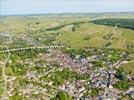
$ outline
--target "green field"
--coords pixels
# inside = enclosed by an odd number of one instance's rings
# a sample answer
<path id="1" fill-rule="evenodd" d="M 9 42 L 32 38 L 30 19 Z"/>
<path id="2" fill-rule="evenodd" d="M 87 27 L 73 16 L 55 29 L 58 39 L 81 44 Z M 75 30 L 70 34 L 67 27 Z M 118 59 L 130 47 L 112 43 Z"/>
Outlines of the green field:
<path id="1" fill-rule="evenodd" d="M 86 23 L 79 24 L 79 27 L 76 27 L 76 31 L 74 32 L 69 32 L 65 31 L 60 37 L 61 40 L 66 42 L 69 45 L 73 47 L 79 48 L 84 47 L 105 47 L 105 45 L 107 45 L 110 41 L 111 45 L 109 47 L 116 48 L 120 48 L 120 49 L 128 47 L 126 46 L 134 45 L 134 31 L 129 29 L 121 28 L 115 28 L 111 26 L 99 25 L 94 24 L 89 22 L 84 22 Z M 111 35 L 111 39 L 104 39 L 105 36 L 109 35 L 110 33 Z"/>
<path id="2" fill-rule="evenodd" d="M 125 71 L 131 74 L 134 74 L 134 61 L 130 61 L 130 62 L 124 65 L 123 67 Z"/>
<path id="3" fill-rule="evenodd" d="M 87 20 L 81 20 L 83 21 L 70 22 L 66 24 L 62 24 L 58 26 L 54 27 L 52 27 L 42 30 L 39 31 L 42 32 L 46 32 L 44 31 L 51 32 L 58 32 L 62 33 L 59 38 L 60 40 L 65 42 L 68 45 L 72 47 L 80 48 L 83 47 L 107 47 L 107 43 L 108 45 L 110 41 L 110 43 L 109 47 L 116 48 L 120 48 L 120 49 L 129 47 L 130 49 L 134 44 L 134 30 L 132 30 L 124 28 L 119 28 L 112 26 L 98 25 L 91 22 Z M 111 39 L 104 39 L 105 36 L 110 35 L 111 33 Z M 75 30 L 76 31 L 72 30 L 75 26 Z M 128 22 L 130 22 L 131 18 L 129 21 L 127 18 Z M 117 20 L 116 18 L 115 22 L 115 24 Z M 134 27 L 132 25 L 130 26 Z M 113 21 L 114 23 L 114 18 Z M 131 24 L 133 23 L 129 23 Z"/>
<path id="4" fill-rule="evenodd" d="M 51 15 L 52 19 L 48 18 L 51 16 L 45 16 L 41 15 L 43 16 L 10 16 L 2 17 L 0 21 L 0 32 L 7 32 L 12 35 L 14 39 L 14 43 L 10 44 L 10 47 L 15 47 L 19 44 L 20 47 L 29 46 L 34 46 L 29 41 L 25 41 L 24 38 L 29 37 L 36 40 L 39 44 L 46 45 L 50 45 L 50 41 L 53 40 L 53 41 L 58 40 L 58 42 L 62 42 L 61 41 L 65 43 L 65 45 L 77 48 L 88 47 L 102 47 L 117 48 L 121 49 L 128 48 L 133 48 L 134 46 L 134 30 L 125 28 L 119 28 L 114 26 L 96 24 L 92 21 L 90 16 L 84 16 L 80 17 L 76 16 L 58 16 L 54 17 L 52 16 Z M 106 20 L 107 22 L 109 21 L 114 23 L 111 25 L 114 25 L 119 22 L 122 22 L 124 26 L 126 22 L 128 27 L 129 26 L 133 27 L 133 20 L 131 17 L 126 19 L 121 19 L 119 20 L 114 18 L 112 19 L 102 19 L 101 21 L 103 24 Z M 53 34 L 58 34 L 56 33 L 60 34 L 53 38 L 53 39 L 39 41 L 39 38 L 46 37 L 46 35 Z M 2 39 L 4 39 L 0 34 L 1 42 L 0 40 L 1 47 L 2 47 L 5 41 Z M 21 37 L 23 41 L 20 40 Z M 7 38 L 6 41 L 8 41 Z"/>

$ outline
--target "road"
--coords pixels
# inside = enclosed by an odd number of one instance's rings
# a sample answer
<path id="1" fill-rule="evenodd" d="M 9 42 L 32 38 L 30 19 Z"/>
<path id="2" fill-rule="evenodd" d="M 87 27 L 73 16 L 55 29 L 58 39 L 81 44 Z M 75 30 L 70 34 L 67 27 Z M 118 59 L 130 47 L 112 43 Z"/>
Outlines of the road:
<path id="1" fill-rule="evenodd" d="M 4 64 L 2 68 L 3 81 L 5 82 L 3 82 L 4 84 L 3 90 L 5 91 L 3 91 L 2 100 L 6 100 L 5 99 L 7 96 L 7 78 L 5 68 L 10 58 L 10 54 L 11 55 L 9 51 L 8 52 L 8 54 L 7 59 L 6 59 Z M 6 45 L 7 51 L 8 49 L 8 47 Z"/>

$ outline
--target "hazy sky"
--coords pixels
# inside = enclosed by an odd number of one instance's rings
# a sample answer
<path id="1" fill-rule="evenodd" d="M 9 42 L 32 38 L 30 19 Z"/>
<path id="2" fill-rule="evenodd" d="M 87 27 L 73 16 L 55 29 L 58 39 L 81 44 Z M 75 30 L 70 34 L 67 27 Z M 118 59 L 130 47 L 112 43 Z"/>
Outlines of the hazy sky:
<path id="1" fill-rule="evenodd" d="M 130 11 L 134 11 L 134 0 L 0 0 L 0 14 L 2 15 L 6 15 L 23 14 L 36 14 L 53 13 L 67 13 L 67 12 L 71 13 L 88 12 L 115 12 Z"/>

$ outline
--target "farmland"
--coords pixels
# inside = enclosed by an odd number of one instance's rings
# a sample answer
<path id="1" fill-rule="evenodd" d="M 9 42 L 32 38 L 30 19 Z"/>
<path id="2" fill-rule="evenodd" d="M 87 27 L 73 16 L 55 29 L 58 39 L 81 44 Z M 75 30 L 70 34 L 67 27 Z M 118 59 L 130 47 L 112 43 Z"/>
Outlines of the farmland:
<path id="1" fill-rule="evenodd" d="M 129 73 L 134 74 L 134 68 L 133 70 L 134 61 L 132 61 L 128 63 L 123 66 L 124 69 Z"/>
<path id="2" fill-rule="evenodd" d="M 31 37 L 29 40 L 30 41 L 31 40 L 32 42 L 35 37 L 36 43 L 38 42 L 38 44 L 48 44 L 43 40 L 39 40 L 39 38 L 45 36 L 49 34 L 51 35 L 51 34 L 56 36 L 55 39 L 58 39 L 60 43 L 61 41 L 65 43 L 69 46 L 78 48 L 87 47 L 107 47 L 124 49 L 125 48 L 129 48 L 133 47 L 134 41 L 134 35 L 133 33 L 134 31 L 130 29 L 124 28 L 115 27 L 115 24 L 119 23 L 117 19 L 107 19 L 97 20 L 92 22 L 91 18 L 89 17 L 83 17 L 81 18 L 77 17 L 73 17 L 72 16 L 71 21 L 69 17 L 65 18 L 55 17 L 51 20 L 47 17 L 41 16 L 19 17 L 21 16 L 16 17 L 12 16 L 14 17 L 6 17 L 1 20 L 0 28 L 0 32 L 8 32 L 8 34 L 9 36 L 12 32 L 12 37 L 14 38 L 19 42 L 18 38 L 21 38 L 24 43 L 22 44 L 22 41 L 19 45 L 25 45 L 23 46 L 31 45 L 35 45 L 31 42 L 25 43 L 25 41 L 29 41 L 28 40 L 24 40 L 25 37 Z M 123 22 L 121 19 L 122 25 L 126 20 L 126 23 L 133 27 L 133 19 L 129 18 L 131 19 L 125 19 L 125 21 Z M 113 22 L 112 26 L 103 25 L 99 25 L 103 23 L 105 22 L 103 21 Z M 56 34 L 60 34 L 58 36 L 54 35 Z M 1 41 L 2 42 L 3 38 Z M 98 23 L 99 20 L 99 24 Z"/>
<path id="3" fill-rule="evenodd" d="M 134 32 L 133 30 L 131 30 L 123 28 L 117 28 L 110 26 L 98 25 L 88 22 L 90 23 L 86 22 L 81 24 L 80 24 L 78 28 L 76 26 L 76 31 L 74 32 L 66 32 L 61 35 L 60 39 L 63 40 L 69 44 L 73 47 L 79 47 L 77 48 L 86 47 L 106 47 L 108 46 L 114 48 L 118 48 L 122 49 L 123 48 L 128 48 L 126 47 L 134 44 L 134 38 L 129 36 L 134 36 L 133 32 Z M 105 37 L 109 35 L 111 35 L 111 39 L 106 39 Z M 110 43 L 110 45 L 106 45 L 109 43 Z"/>

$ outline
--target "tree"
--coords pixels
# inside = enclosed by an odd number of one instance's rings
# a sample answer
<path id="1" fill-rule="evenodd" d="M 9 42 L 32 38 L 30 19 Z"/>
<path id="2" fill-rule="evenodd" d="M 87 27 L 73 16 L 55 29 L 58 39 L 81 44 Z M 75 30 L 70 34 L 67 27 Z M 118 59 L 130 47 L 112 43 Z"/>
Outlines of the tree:
<path id="1" fill-rule="evenodd" d="M 99 91 L 99 89 L 97 88 L 92 88 L 91 95 L 93 97 L 98 95 Z"/>
<path id="2" fill-rule="evenodd" d="M 62 92 L 58 92 L 56 96 L 50 99 L 51 100 L 74 100 L 72 98 L 67 92 L 61 91 Z"/>
<path id="3" fill-rule="evenodd" d="M 118 68 L 115 74 L 116 78 L 121 80 L 125 80 L 126 78 L 126 73 L 123 68 L 119 68 L 119 70 Z"/>
<path id="4" fill-rule="evenodd" d="M 122 80 L 124 81 L 119 81 L 114 84 L 113 86 L 118 89 L 123 90 L 127 90 L 129 88 L 130 84 L 127 80 Z"/>
<path id="5" fill-rule="evenodd" d="M 77 30 L 75 28 L 75 24 L 72 28 L 72 32 L 73 31 Z"/>
<path id="6" fill-rule="evenodd" d="M 103 61 L 92 61 L 92 63 L 95 67 L 99 68 L 97 67 L 101 67 L 106 66 L 101 62 Z"/>

